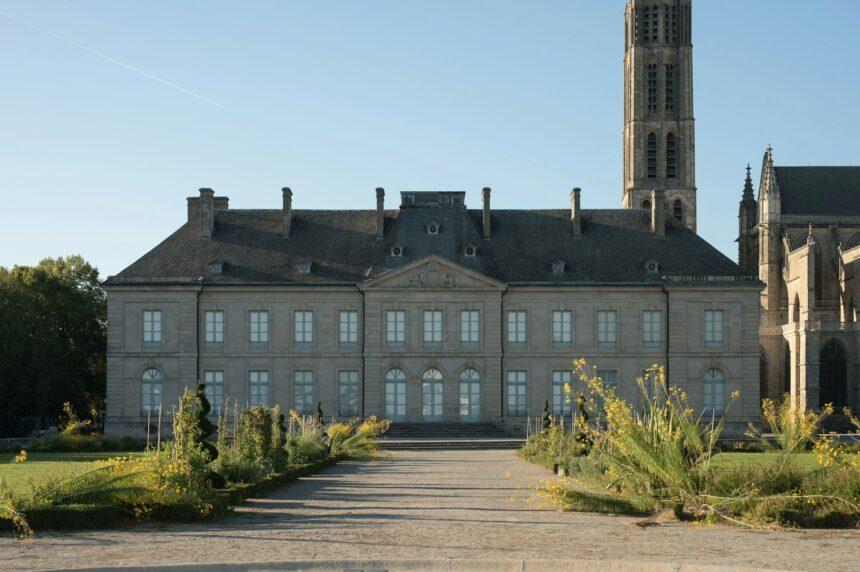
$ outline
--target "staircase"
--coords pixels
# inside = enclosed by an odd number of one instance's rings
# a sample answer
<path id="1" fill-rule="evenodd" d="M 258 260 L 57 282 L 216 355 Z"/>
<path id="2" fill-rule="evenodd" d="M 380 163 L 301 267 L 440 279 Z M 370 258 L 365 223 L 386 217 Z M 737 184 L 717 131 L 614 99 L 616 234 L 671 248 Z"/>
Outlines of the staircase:
<path id="1" fill-rule="evenodd" d="M 381 447 L 388 450 L 419 449 L 518 449 L 523 445 L 524 439 L 511 436 L 493 424 L 487 423 L 460 424 L 456 423 L 403 423 L 393 425 L 380 441 Z"/>

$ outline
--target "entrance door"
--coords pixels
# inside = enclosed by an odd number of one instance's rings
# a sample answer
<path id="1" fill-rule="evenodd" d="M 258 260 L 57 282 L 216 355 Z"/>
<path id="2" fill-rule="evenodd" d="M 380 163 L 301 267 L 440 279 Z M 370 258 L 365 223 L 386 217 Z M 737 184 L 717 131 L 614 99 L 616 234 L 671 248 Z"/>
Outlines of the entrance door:
<path id="1" fill-rule="evenodd" d="M 470 368 L 463 371 L 460 377 L 460 394 L 459 409 L 460 421 L 463 423 L 472 423 L 480 421 L 480 376 L 476 370 Z"/>
<path id="2" fill-rule="evenodd" d="M 385 389 L 385 417 L 393 422 L 402 422 L 406 421 L 406 377 L 402 370 L 397 369 L 393 369 L 386 374 Z"/>
<path id="3" fill-rule="evenodd" d="M 430 369 L 425 372 L 423 376 L 422 387 L 422 418 L 424 422 L 439 422 L 443 420 L 443 385 L 441 372 L 435 369 Z"/>

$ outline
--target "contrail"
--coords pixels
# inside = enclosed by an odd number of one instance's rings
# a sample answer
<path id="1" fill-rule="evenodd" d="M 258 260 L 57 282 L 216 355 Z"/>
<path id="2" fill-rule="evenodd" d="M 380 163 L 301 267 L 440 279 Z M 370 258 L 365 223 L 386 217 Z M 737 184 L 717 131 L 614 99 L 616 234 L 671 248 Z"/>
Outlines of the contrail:
<path id="1" fill-rule="evenodd" d="M 8 14 L 0 12 L 1 15 L 40 33 L 50 36 L 60 41 L 127 69 L 175 89 L 181 92 L 216 106 L 221 107 L 219 103 L 186 89 L 171 82 L 151 74 L 145 71 L 80 44 L 48 30 L 31 24 Z"/>

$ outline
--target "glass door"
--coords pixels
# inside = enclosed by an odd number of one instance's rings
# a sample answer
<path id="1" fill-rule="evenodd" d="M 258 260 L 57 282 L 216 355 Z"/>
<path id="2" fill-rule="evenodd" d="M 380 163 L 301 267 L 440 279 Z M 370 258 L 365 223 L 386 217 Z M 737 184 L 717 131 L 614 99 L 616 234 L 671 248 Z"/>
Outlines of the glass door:
<path id="1" fill-rule="evenodd" d="M 443 383 L 440 381 L 425 381 L 422 385 L 422 392 L 423 402 L 422 413 L 424 422 L 441 422 L 443 419 Z"/>
<path id="2" fill-rule="evenodd" d="M 463 423 L 472 423 L 480 421 L 480 382 L 468 381 L 460 381 L 460 421 Z"/>
<path id="3" fill-rule="evenodd" d="M 387 381 L 385 384 L 385 417 L 393 422 L 404 422 L 406 419 L 406 381 Z"/>

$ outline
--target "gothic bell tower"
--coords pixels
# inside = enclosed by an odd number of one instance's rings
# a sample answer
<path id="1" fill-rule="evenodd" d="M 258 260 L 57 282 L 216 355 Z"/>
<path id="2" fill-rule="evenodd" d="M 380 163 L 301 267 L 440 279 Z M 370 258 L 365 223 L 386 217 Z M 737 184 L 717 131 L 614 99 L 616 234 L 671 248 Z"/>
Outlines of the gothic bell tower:
<path id="1" fill-rule="evenodd" d="M 665 189 L 667 213 L 681 221 L 696 232 L 695 137 L 693 102 L 692 16 L 691 0 L 628 0 L 625 13 L 624 106 L 623 158 L 624 180 L 623 208 L 650 208 L 650 192 L 655 189 Z"/>

